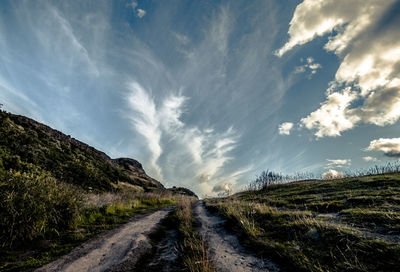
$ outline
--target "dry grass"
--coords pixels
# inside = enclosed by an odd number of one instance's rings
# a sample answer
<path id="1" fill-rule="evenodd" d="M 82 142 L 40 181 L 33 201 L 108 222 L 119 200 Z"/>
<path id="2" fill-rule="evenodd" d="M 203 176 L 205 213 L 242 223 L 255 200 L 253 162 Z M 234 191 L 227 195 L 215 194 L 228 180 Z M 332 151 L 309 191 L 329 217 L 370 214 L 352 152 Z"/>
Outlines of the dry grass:
<path id="1" fill-rule="evenodd" d="M 271 186 L 261 191 L 245 192 L 228 198 L 206 200 L 206 206 L 218 210 L 227 220 L 227 226 L 239 233 L 244 243 L 266 253 L 275 258 L 277 263 L 289 266 L 293 271 L 400 271 L 400 246 L 395 241 L 400 229 L 400 202 L 398 197 L 400 193 L 400 174 L 387 174 L 385 175 L 354 178 L 332 181 L 323 181 L 308 183 L 301 183 Z"/>
<path id="2" fill-rule="evenodd" d="M 201 236 L 195 231 L 193 226 L 194 222 L 192 211 L 192 205 L 195 200 L 194 198 L 182 197 L 178 203 L 176 211 L 176 215 L 178 219 L 179 223 L 179 231 L 183 239 L 182 247 L 183 257 L 184 263 L 187 269 L 192 272 L 212 272 L 216 271 L 211 262 L 207 251 L 205 242 Z"/>

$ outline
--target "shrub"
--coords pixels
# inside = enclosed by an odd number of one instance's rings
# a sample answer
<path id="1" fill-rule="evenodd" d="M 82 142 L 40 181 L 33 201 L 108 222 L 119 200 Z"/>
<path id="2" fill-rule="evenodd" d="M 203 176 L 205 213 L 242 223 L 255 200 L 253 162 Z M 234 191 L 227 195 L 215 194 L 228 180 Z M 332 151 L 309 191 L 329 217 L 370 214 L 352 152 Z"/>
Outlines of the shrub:
<path id="1" fill-rule="evenodd" d="M 75 188 L 67 184 L 58 181 L 46 172 L 38 170 L 34 173 L 24 173 L 9 170 L 0 172 L 0 242 L 2 246 L 11 246 L 14 244 L 21 244 L 38 238 L 42 238 L 46 235 L 56 234 L 61 230 L 67 229 L 73 225 L 81 203 L 81 193 Z"/>

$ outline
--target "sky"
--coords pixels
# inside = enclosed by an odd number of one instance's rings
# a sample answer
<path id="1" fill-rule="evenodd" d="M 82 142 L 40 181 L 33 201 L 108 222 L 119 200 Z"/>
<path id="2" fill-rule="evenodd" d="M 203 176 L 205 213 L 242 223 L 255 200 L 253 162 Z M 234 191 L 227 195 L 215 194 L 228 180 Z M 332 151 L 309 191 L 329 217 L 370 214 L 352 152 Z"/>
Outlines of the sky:
<path id="1" fill-rule="evenodd" d="M 0 6 L 0 102 L 6 111 L 30 117 L 91 145 L 113 157 L 131 157 L 141 162 L 149 175 L 159 180 L 167 187 L 180 186 L 190 188 L 203 197 L 242 189 L 262 171 L 267 169 L 286 174 L 312 172 L 318 177 L 336 174 L 398 159 L 400 155 L 400 0 L 323 0 L 285 1 L 273 0 L 251 1 L 189 1 L 185 0 L 157 1 L 40 1 L 4 0 Z"/>

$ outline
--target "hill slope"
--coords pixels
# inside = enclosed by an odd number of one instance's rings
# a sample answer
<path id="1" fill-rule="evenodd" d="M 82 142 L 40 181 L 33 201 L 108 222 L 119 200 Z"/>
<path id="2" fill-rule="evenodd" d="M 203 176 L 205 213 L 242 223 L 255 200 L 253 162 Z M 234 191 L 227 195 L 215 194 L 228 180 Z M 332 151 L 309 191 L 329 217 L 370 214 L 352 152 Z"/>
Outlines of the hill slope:
<path id="1" fill-rule="evenodd" d="M 140 163 L 132 159 L 123 158 L 119 159 L 112 159 L 102 152 L 90 146 L 45 125 L 26 117 L 0 111 L 0 169 L 8 170 L 23 171 L 38 169 L 46 171 L 59 180 L 79 186 L 85 189 L 91 189 L 99 191 L 109 191 L 113 189 L 118 182 L 124 182 L 141 187 L 145 191 L 150 191 L 156 189 L 164 189 L 164 185 L 147 175 Z"/>
<path id="2" fill-rule="evenodd" d="M 206 202 L 210 210 L 215 210 L 228 219 L 227 228 L 239 234 L 243 242 L 265 256 L 272 256 L 278 263 L 286 266 L 293 271 L 400 271 L 400 173 L 350 178 L 328 181 L 310 181 L 268 186 L 262 190 L 245 192 L 223 199 L 211 199 Z"/>
<path id="3" fill-rule="evenodd" d="M 138 214 L 145 213 L 176 203 L 178 196 L 164 188 L 162 184 L 146 174 L 141 164 L 135 160 L 127 158 L 112 159 L 102 152 L 60 132 L 26 117 L 0 111 L 0 208 L 0 267 L 0 271 L 29 271 L 53 260 L 97 234 L 116 227 Z"/>

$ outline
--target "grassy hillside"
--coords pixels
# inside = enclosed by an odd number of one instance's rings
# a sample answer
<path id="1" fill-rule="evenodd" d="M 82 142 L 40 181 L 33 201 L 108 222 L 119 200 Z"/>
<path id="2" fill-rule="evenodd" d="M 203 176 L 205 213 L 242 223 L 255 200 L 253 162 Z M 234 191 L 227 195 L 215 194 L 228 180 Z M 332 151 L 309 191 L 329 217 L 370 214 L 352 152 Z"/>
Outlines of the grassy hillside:
<path id="1" fill-rule="evenodd" d="M 400 174 L 378 175 L 327 181 L 312 181 L 268 186 L 262 190 L 245 192 L 223 199 L 211 199 L 206 202 L 208 207 L 221 213 L 228 221 L 227 227 L 239 234 L 243 242 L 260 253 L 272 256 L 280 263 L 295 271 L 400 271 Z"/>
<path id="2" fill-rule="evenodd" d="M 0 111 L 0 271 L 29 271 L 55 259 L 96 234 L 125 222 L 134 215 L 177 203 L 177 197 L 163 187 L 161 183 L 147 176 L 140 163 L 132 159 L 122 158 L 113 160 L 103 153 L 81 142 L 28 118 Z"/>
<path id="3" fill-rule="evenodd" d="M 76 185 L 84 189 L 89 189 L 99 191 L 109 191 L 113 189 L 118 182 L 125 182 L 142 187 L 146 191 L 163 187 L 160 183 L 149 177 L 145 173 L 140 163 L 130 159 L 120 159 L 112 160 L 106 154 L 60 132 L 26 117 L 12 114 L 0 111 L 0 169 L 7 171 L 11 170 L 15 171 L 26 172 L 43 171 L 47 172 L 57 179 L 64 182 Z"/>

